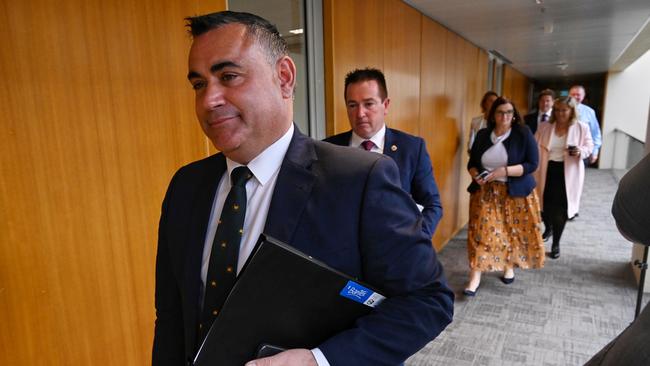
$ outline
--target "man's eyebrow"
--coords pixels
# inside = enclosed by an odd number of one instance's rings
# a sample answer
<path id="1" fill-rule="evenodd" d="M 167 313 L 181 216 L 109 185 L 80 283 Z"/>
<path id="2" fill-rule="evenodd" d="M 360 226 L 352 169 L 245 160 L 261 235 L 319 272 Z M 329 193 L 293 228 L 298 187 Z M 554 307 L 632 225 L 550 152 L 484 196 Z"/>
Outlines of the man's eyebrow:
<path id="1" fill-rule="evenodd" d="M 210 73 L 215 73 L 227 67 L 233 67 L 238 68 L 241 66 L 236 63 L 231 61 L 223 61 L 225 62 L 220 62 L 215 64 L 210 67 Z M 187 76 L 188 80 L 190 80 L 194 78 L 199 78 L 201 77 L 200 73 L 194 71 L 190 71 Z"/>

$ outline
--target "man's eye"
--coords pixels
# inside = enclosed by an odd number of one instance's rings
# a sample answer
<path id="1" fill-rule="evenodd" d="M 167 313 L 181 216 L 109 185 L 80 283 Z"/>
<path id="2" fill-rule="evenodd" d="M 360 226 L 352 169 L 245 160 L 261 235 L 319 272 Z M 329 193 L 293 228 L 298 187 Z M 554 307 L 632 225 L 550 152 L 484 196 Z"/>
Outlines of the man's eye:
<path id="1" fill-rule="evenodd" d="M 347 108 L 354 108 L 358 106 L 355 104 L 347 104 Z"/>
<path id="2" fill-rule="evenodd" d="M 372 108 L 377 104 L 373 102 L 372 102 L 368 102 L 364 104 L 366 108 Z"/>
<path id="3" fill-rule="evenodd" d="M 192 83 L 192 87 L 194 90 L 198 90 L 204 87 L 205 83 L 201 81 L 197 81 Z"/>
<path id="4" fill-rule="evenodd" d="M 231 81 L 237 77 L 237 75 L 235 74 L 224 74 L 221 76 L 221 80 L 225 82 Z"/>

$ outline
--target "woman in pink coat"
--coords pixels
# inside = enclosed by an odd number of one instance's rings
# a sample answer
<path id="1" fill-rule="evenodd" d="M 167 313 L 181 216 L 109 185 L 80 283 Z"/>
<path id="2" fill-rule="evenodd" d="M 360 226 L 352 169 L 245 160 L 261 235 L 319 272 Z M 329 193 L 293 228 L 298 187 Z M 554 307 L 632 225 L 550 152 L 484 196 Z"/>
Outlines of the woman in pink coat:
<path id="1" fill-rule="evenodd" d="M 560 239 L 568 217 L 575 215 L 578 211 L 583 186 L 585 170 L 582 160 L 590 156 L 593 149 L 593 143 L 588 126 L 578 121 L 576 102 L 572 97 L 562 97 L 555 100 L 552 115 L 549 123 L 541 124 L 535 135 L 539 150 L 539 166 L 535 174 L 537 184 L 536 189 L 539 196 L 542 210 L 542 217 L 546 228 L 551 228 L 553 237 L 552 248 L 549 256 L 554 259 L 560 256 Z"/>

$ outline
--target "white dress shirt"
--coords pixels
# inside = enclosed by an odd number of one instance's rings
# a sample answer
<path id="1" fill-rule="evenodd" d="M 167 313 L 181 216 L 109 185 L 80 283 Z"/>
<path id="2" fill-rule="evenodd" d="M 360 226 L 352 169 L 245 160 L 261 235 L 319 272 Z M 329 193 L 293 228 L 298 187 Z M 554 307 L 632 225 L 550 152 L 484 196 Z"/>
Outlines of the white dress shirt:
<path id="1" fill-rule="evenodd" d="M 385 142 L 386 125 L 384 124 L 380 130 L 374 135 L 370 139 L 365 139 L 359 136 L 353 131 L 350 140 L 349 147 L 358 147 L 364 149 L 361 145 L 362 142 L 368 140 L 373 141 L 374 145 L 370 151 L 378 153 L 383 154 Z"/>
<path id="2" fill-rule="evenodd" d="M 253 178 L 249 179 L 246 184 L 247 206 L 237 266 L 238 275 L 255 246 L 260 235 L 264 229 L 272 197 L 281 165 L 293 136 L 294 128 L 292 123 L 291 126 L 285 134 L 251 161 L 247 166 L 253 174 Z M 227 170 L 221 178 L 213 204 L 207 233 L 204 245 L 201 270 L 201 278 L 204 290 L 207 275 L 212 245 L 223 206 L 231 187 L 230 175 L 233 170 L 242 165 L 226 158 Z M 316 348 L 311 350 L 319 366 L 330 366 L 320 349 Z"/>

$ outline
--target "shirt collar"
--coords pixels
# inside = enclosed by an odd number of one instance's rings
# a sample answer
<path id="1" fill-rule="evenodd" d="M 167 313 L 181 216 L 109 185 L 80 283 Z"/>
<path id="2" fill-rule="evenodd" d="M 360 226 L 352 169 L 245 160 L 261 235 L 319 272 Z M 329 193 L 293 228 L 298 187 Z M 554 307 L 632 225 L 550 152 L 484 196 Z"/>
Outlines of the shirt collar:
<path id="1" fill-rule="evenodd" d="M 377 148 L 383 152 L 384 148 L 385 141 L 386 127 L 385 123 L 380 130 L 374 135 L 368 139 L 361 138 L 353 130 L 350 142 L 350 146 L 355 147 L 359 147 L 363 141 L 369 140 L 373 142 Z"/>
<path id="2" fill-rule="evenodd" d="M 247 165 L 260 185 L 264 186 L 280 168 L 287 151 L 293 135 L 294 129 L 293 122 L 287 132 L 278 140 L 264 150 Z M 243 165 L 226 158 L 227 169 L 229 176 L 234 169 Z"/>

